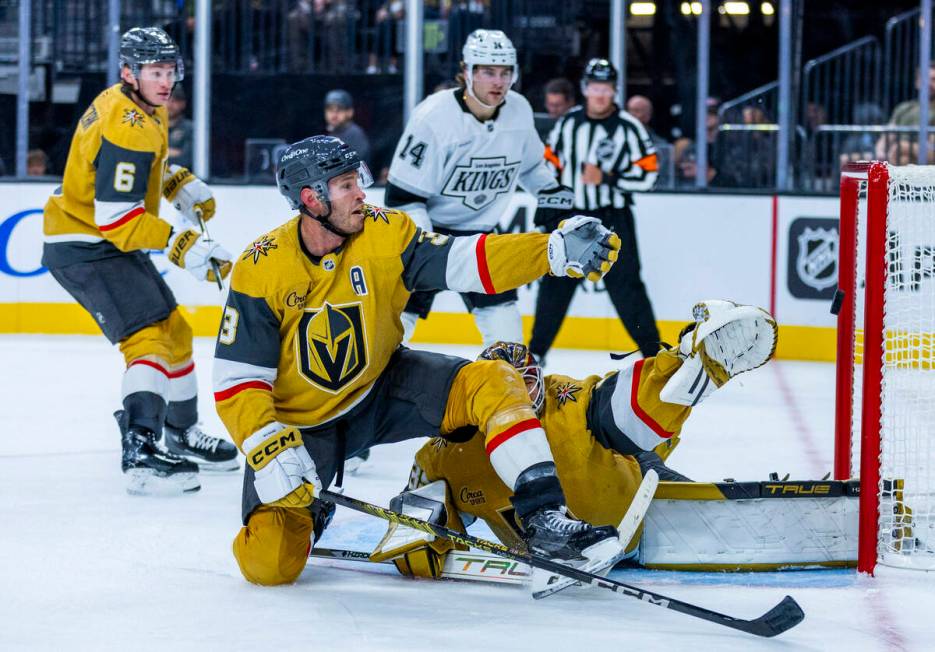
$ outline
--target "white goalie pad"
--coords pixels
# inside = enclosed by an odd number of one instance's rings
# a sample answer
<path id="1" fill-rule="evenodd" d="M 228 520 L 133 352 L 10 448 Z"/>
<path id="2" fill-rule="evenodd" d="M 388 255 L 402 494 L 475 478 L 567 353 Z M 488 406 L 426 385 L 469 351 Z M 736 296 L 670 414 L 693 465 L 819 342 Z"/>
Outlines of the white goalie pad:
<path id="1" fill-rule="evenodd" d="M 662 482 L 645 518 L 638 563 L 648 568 L 693 571 L 743 571 L 855 566 L 857 557 L 858 503 L 858 482 L 817 481 L 813 482 L 781 482 L 705 483 Z"/>

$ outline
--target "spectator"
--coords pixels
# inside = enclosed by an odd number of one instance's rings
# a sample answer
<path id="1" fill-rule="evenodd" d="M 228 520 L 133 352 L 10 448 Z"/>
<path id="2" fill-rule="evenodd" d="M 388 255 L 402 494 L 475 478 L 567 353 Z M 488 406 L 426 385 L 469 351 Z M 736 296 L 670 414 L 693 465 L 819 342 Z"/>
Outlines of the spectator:
<path id="1" fill-rule="evenodd" d="M 309 68 L 309 55 L 311 30 L 314 19 L 313 13 L 312 0 L 298 0 L 294 8 L 287 15 L 288 33 L 289 67 L 290 72 L 306 72 Z"/>
<path id="2" fill-rule="evenodd" d="M 27 156 L 27 176 L 44 176 L 48 174 L 48 157 L 44 151 L 40 149 L 33 149 L 28 151 Z"/>
<path id="3" fill-rule="evenodd" d="M 896 106 L 890 118 L 889 123 L 895 126 L 907 126 L 909 127 L 918 126 L 920 121 L 920 108 L 918 99 L 913 99 L 901 103 Z M 929 124 L 935 124 L 935 61 L 932 61 L 928 73 L 928 79 L 930 103 L 929 112 Z M 916 89 L 919 89 L 920 77 L 917 71 L 915 85 Z"/>
<path id="4" fill-rule="evenodd" d="M 187 104 L 187 98 L 184 88 L 177 84 L 167 104 L 167 109 L 169 120 L 169 139 L 168 160 L 169 164 L 176 164 L 190 169 L 193 165 L 193 122 L 185 116 Z"/>
<path id="5" fill-rule="evenodd" d="M 362 128 L 353 121 L 354 113 L 352 96 L 347 91 L 340 89 L 335 89 L 328 92 L 325 99 L 325 115 L 326 129 L 329 135 L 336 137 L 346 143 L 359 154 L 360 158 L 366 162 L 370 159 L 371 149 L 369 140 Z"/>
<path id="6" fill-rule="evenodd" d="M 667 140 L 654 131 L 650 124 L 653 116 L 653 105 L 650 99 L 641 95 L 634 95 L 626 102 L 626 110 L 644 126 L 656 149 L 659 165 L 659 174 L 655 188 L 670 188 L 674 187 L 673 147 Z"/>
<path id="7" fill-rule="evenodd" d="M 815 132 L 820 126 L 827 124 L 828 115 L 824 106 L 815 102 L 810 102 L 806 104 L 805 115 L 805 127 L 810 134 Z"/>
<path id="8" fill-rule="evenodd" d="M 575 92 L 574 87 L 570 81 L 564 78 L 556 78 L 549 81 L 545 87 L 545 108 L 550 118 L 557 120 L 566 114 L 576 103 Z"/>
<path id="9" fill-rule="evenodd" d="M 298 0 L 294 9 L 287 15 L 288 31 L 289 69 L 293 72 L 303 72 L 310 69 L 313 38 L 320 43 L 320 69 L 329 72 L 344 72 L 349 68 L 351 49 L 349 23 L 356 18 L 353 3 L 346 0 Z"/>
<path id="10" fill-rule="evenodd" d="M 709 106 L 706 118 L 707 156 L 707 181 L 710 186 L 732 186 L 727 170 L 722 170 L 721 162 L 723 147 L 723 142 L 719 137 L 719 119 L 716 106 Z M 695 143 L 689 138 L 679 138 L 674 144 L 673 155 L 675 163 L 676 185 L 681 186 L 689 186 L 694 185 L 697 173 L 696 150 Z"/>
<path id="11" fill-rule="evenodd" d="M 379 74 L 384 64 L 387 73 L 394 74 L 398 72 L 398 56 L 396 50 L 396 34 L 398 21 L 402 21 L 405 16 L 405 3 L 401 0 L 390 0 L 382 5 L 377 11 L 375 17 L 375 23 L 377 35 L 375 50 L 369 54 L 368 66 L 366 70 L 367 74 Z"/>
<path id="12" fill-rule="evenodd" d="M 839 150 L 839 163 L 842 165 L 848 162 L 862 160 L 868 160 L 874 158 L 877 138 L 874 133 L 865 131 L 849 134 L 841 143 Z M 878 105 L 871 103 L 862 103 L 854 107 L 853 116 L 854 124 L 860 127 L 881 125 L 885 118 L 882 110 Z"/>

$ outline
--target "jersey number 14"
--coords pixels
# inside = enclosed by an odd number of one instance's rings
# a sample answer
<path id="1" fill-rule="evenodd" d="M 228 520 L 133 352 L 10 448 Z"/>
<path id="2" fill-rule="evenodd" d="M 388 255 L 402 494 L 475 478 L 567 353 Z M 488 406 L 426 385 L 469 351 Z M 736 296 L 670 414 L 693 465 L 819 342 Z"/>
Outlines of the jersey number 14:
<path id="1" fill-rule="evenodd" d="M 418 142 L 412 146 L 413 135 L 411 134 L 406 137 L 404 146 L 398 156 L 405 161 L 409 157 L 412 165 L 416 168 L 421 168 L 424 158 L 427 145 L 425 142 Z"/>

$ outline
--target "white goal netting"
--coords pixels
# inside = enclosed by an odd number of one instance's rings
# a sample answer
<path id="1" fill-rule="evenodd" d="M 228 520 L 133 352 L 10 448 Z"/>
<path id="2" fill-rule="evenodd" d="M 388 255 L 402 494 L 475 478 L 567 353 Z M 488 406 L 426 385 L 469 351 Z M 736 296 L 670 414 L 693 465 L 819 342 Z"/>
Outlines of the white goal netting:
<path id="1" fill-rule="evenodd" d="M 879 564 L 935 570 L 935 166 L 890 167 L 886 209 L 885 259 L 872 261 L 870 282 L 883 282 L 883 358 L 875 363 L 883 371 L 880 395 L 865 398 L 880 403 L 879 515 L 877 548 Z M 867 182 L 862 180 L 857 223 L 857 290 L 855 294 L 855 342 L 852 426 L 852 468 L 856 474 L 860 468 L 861 418 L 864 398 L 862 389 L 863 365 L 873 362 L 864 359 L 864 323 L 867 280 L 866 251 L 868 228 Z"/>

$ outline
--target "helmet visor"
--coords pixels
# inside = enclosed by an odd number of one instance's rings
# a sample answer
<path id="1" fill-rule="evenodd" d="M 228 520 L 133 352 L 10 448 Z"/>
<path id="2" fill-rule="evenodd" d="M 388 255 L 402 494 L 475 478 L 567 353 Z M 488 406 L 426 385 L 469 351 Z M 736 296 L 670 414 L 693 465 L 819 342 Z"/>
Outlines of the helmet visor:
<path id="1" fill-rule="evenodd" d="M 361 161 L 358 168 L 358 184 L 361 189 L 365 189 L 373 185 L 374 181 L 371 171 L 365 162 Z"/>
<path id="2" fill-rule="evenodd" d="M 176 65 L 171 66 L 156 64 L 145 64 L 140 67 L 139 76 L 139 80 L 150 82 L 168 82 L 174 84 L 182 80 L 182 74 Z"/>

